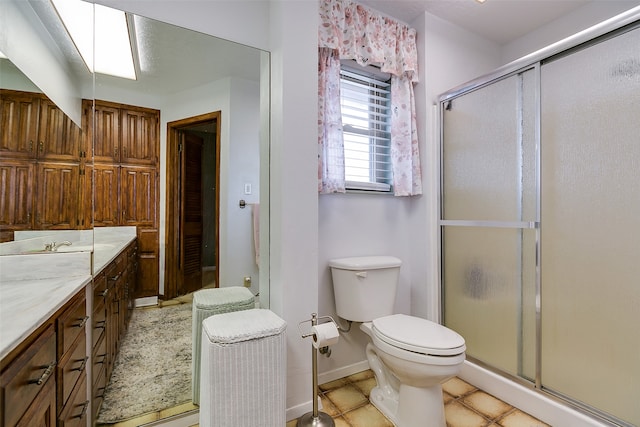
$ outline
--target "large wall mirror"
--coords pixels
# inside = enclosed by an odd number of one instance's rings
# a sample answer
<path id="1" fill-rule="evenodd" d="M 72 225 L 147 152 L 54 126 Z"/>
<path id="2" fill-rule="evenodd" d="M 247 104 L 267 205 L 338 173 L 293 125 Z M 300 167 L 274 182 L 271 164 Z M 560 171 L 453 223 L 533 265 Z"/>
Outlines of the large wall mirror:
<path id="1" fill-rule="evenodd" d="M 0 59 L 0 88 L 7 94 L 35 93 L 57 107 L 72 127 L 92 131 L 84 137 L 89 146 L 79 154 L 78 165 L 88 171 L 83 176 L 93 176 L 73 206 L 91 206 L 87 216 L 81 208 L 74 214 L 80 223 L 55 229 L 90 233 L 88 246 L 99 245 L 101 228 L 136 225 L 139 248 L 148 254 L 147 272 L 138 276 L 143 282 L 137 296 L 140 305 L 151 304 L 209 286 L 247 286 L 264 308 L 269 305 L 269 171 L 269 53 L 264 51 L 133 14 L 126 14 L 127 27 L 133 48 L 136 79 L 127 79 L 89 71 L 49 0 L 7 2 L 7 13 L 15 17 L 13 25 L 3 28 L 0 48 L 9 58 Z M 136 125 L 154 113 L 157 147 L 135 153 L 121 141 L 116 152 L 103 149 L 103 140 L 112 132 L 133 134 L 145 139 L 150 128 Z M 29 196 L 37 201 L 37 170 L 31 170 Z M 12 240 L 14 230 L 4 227 L 6 240 Z M 0 154 L 4 163 L 11 164 L 7 157 L 4 145 Z M 72 200 L 70 191 L 66 189 L 61 202 Z M 2 142 L 10 139 L 3 128 Z M 32 160 L 36 168 L 40 159 Z"/>

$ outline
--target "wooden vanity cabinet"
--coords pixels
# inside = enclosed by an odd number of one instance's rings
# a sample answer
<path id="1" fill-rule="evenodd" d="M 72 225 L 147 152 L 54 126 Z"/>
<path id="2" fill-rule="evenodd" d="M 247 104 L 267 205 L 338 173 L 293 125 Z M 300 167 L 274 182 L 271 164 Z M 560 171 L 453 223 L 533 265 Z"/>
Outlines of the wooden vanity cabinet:
<path id="1" fill-rule="evenodd" d="M 79 292 L 67 305 L 67 307 L 56 320 L 57 330 L 57 356 L 58 364 L 56 370 L 57 396 L 58 396 L 57 413 L 60 417 L 65 410 L 71 397 L 81 385 L 81 380 L 86 374 L 86 368 L 89 358 L 86 351 L 86 325 L 89 318 L 86 314 L 85 292 Z M 86 398 L 86 385 L 83 392 Z"/>
<path id="2" fill-rule="evenodd" d="M 137 242 L 134 240 L 112 261 L 98 274 L 93 279 L 93 320 L 91 394 L 92 398 L 91 411 L 92 421 L 96 419 L 103 400 L 105 387 L 111 376 L 116 358 L 123 338 L 126 331 L 133 306 L 133 296 L 130 289 L 133 285 L 131 277 L 135 277 L 137 262 Z"/>
<path id="3" fill-rule="evenodd" d="M 25 346 L 17 349 L 18 353 L 2 370 L 0 375 L 1 391 L 1 414 L 0 420 L 2 427 L 12 427 L 18 425 L 34 425 L 30 421 L 45 421 L 47 425 L 55 426 L 56 412 L 56 380 L 55 376 L 56 358 L 56 333 L 54 324 L 50 322 L 45 325 L 43 330 L 37 331 L 24 342 Z M 47 407 L 40 407 L 41 403 Z"/>
<path id="4" fill-rule="evenodd" d="M 61 308 L 2 360 L 2 369 L 0 375 L 0 427 L 29 426 L 86 426 L 86 417 L 79 405 L 85 402 L 88 410 L 86 380 L 86 367 L 89 360 L 86 349 L 86 325 L 89 318 L 86 314 L 85 288 L 82 288 Z"/>

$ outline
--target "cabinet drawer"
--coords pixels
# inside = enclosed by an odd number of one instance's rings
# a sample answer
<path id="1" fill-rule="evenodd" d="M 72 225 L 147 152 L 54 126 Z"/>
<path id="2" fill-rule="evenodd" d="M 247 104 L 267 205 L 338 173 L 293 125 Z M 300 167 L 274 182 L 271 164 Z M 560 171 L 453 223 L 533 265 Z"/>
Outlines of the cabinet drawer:
<path id="1" fill-rule="evenodd" d="M 58 427 L 83 427 L 87 425 L 87 416 L 89 415 L 90 403 L 87 399 L 86 390 L 86 373 L 83 371 L 76 387 L 74 388 L 69 400 L 62 410 L 59 419 Z"/>
<path id="2" fill-rule="evenodd" d="M 26 348 L 24 352 L 8 365 L 2 373 L 0 381 L 4 398 L 3 426 L 13 426 L 23 415 L 46 383 L 51 381 L 54 385 L 56 381 L 49 378 L 55 372 L 56 358 L 56 336 L 54 328 L 50 324 L 33 343 Z"/>
<path id="3" fill-rule="evenodd" d="M 104 399 L 104 394 L 106 386 L 106 367 L 100 367 L 98 373 L 94 375 L 95 380 L 92 389 L 92 420 L 96 420 L 102 403 Z"/>
<path id="4" fill-rule="evenodd" d="M 85 375 L 86 367 L 88 360 L 86 353 L 86 338 L 84 334 L 78 337 L 78 338 L 64 358 L 60 360 L 58 368 L 58 375 L 59 405 L 60 409 L 68 400 L 74 387 L 81 376 Z"/>
<path id="5" fill-rule="evenodd" d="M 99 372 L 105 368 L 107 364 L 107 360 L 106 339 L 104 333 L 95 347 L 94 345 L 92 356 L 92 373 L 93 379 L 92 383 L 95 387 Z"/>
<path id="6" fill-rule="evenodd" d="M 95 300 L 100 300 L 104 301 L 106 294 L 107 284 L 106 275 L 104 271 L 94 277 L 93 282 L 94 308 L 95 306 Z"/>
<path id="7" fill-rule="evenodd" d="M 92 348 L 94 348 L 99 340 L 104 334 L 106 326 L 106 310 L 105 305 L 103 301 L 99 300 L 98 303 L 94 302 L 94 309 L 92 321 L 93 330 L 92 335 Z"/>
<path id="8" fill-rule="evenodd" d="M 58 341 L 59 346 L 58 350 L 58 354 L 61 358 L 70 348 L 80 334 L 85 335 L 85 325 L 89 318 L 86 314 L 86 310 L 84 292 L 79 292 L 67 310 L 57 319 Z"/>
<path id="9" fill-rule="evenodd" d="M 55 381 L 48 381 L 43 385 L 43 389 L 40 391 L 30 407 L 25 413 L 15 427 L 22 427 L 43 426 L 54 427 L 56 424 L 56 400 Z"/>

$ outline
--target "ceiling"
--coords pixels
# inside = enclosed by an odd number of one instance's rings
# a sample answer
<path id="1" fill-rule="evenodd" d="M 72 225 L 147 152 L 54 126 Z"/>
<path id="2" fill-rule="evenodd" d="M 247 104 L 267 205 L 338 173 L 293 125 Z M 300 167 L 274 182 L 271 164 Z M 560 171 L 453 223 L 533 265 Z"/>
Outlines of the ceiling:
<path id="1" fill-rule="evenodd" d="M 486 39 L 501 45 L 506 44 L 580 7 L 592 2 L 592 0 L 487 0 L 482 4 L 474 0 L 355 0 L 359 3 L 370 7 L 409 24 L 422 13 L 427 12 L 466 29 Z"/>

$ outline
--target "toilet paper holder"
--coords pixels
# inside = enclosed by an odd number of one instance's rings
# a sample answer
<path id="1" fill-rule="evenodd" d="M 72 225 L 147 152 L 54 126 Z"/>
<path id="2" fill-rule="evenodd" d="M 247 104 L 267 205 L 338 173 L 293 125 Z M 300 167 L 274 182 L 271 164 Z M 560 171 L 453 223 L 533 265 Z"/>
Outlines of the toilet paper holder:
<path id="1" fill-rule="evenodd" d="M 323 349 L 312 346 L 312 394 L 313 408 L 312 412 L 307 413 L 300 417 L 296 425 L 298 427 L 335 427 L 335 424 L 331 416 L 318 410 L 318 391 L 317 368 L 317 353 L 319 349 L 322 353 Z M 301 329 L 301 325 L 310 321 L 312 328 L 318 325 L 318 320 L 323 320 L 327 319 L 334 324 L 337 329 L 341 329 L 331 316 L 324 316 L 318 317 L 316 313 L 311 313 L 311 319 L 303 321 L 297 325 L 303 339 L 314 335 L 314 332 L 304 333 Z"/>
<path id="2" fill-rule="evenodd" d="M 312 327 L 319 325 L 318 321 L 323 320 L 328 320 L 334 324 L 339 331 L 343 330 L 337 322 L 330 316 L 322 316 L 318 317 L 316 313 L 312 313 L 311 318 L 300 322 L 299 321 L 298 328 L 302 338 L 307 338 L 313 336 L 315 333 L 311 332 L 304 333 L 301 328 L 302 324 L 310 322 Z M 323 323 L 328 323 L 327 321 Z"/>

